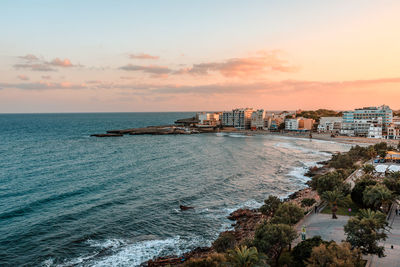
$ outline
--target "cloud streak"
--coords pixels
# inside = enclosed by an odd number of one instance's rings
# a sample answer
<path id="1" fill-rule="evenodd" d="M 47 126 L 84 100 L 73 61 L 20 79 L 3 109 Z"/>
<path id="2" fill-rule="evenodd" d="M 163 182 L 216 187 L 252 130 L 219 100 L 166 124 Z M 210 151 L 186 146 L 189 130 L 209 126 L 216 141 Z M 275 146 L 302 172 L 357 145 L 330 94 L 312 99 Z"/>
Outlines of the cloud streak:
<path id="1" fill-rule="evenodd" d="M 129 64 L 119 68 L 119 69 L 127 71 L 142 71 L 142 72 L 151 74 L 156 75 L 163 75 L 172 73 L 173 71 L 167 67 L 163 66 L 151 65 L 147 66 L 135 65 Z"/>
<path id="2" fill-rule="evenodd" d="M 154 60 L 158 60 L 159 58 L 159 56 L 155 56 L 148 54 L 142 53 L 138 53 L 140 54 L 131 54 L 130 53 L 129 58 L 134 59 L 139 59 Z"/>
<path id="3" fill-rule="evenodd" d="M 24 60 L 26 62 L 15 64 L 14 67 L 16 69 L 24 69 L 32 71 L 46 72 L 57 71 L 57 68 L 68 68 L 80 66 L 81 65 L 76 65 L 72 64 L 70 60 L 67 58 L 64 59 L 56 58 L 50 61 L 46 61 L 40 59 L 34 55 L 30 54 L 29 54 L 25 56 L 20 56 L 19 58 Z"/>
<path id="4" fill-rule="evenodd" d="M 177 73 L 181 74 L 204 75 L 208 75 L 214 72 L 219 73 L 223 76 L 228 77 L 250 78 L 276 72 L 282 72 L 286 73 L 291 72 L 296 72 L 299 68 L 290 64 L 285 60 L 279 58 L 276 52 L 268 52 L 270 53 L 265 53 L 261 56 L 241 58 L 233 58 L 220 62 L 211 62 L 195 64 L 191 67 L 179 70 Z"/>

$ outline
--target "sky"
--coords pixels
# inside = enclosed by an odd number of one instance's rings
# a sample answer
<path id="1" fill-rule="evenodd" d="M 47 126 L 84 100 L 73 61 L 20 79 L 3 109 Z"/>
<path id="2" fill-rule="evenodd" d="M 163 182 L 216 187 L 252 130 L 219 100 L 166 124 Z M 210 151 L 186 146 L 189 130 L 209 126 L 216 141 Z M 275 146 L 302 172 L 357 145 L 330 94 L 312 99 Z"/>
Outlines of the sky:
<path id="1" fill-rule="evenodd" d="M 191 1 L 184 0 L 108 1 L 41 0 L 31 1 L 1 0 L 0 5 L 0 113 L 85 112 L 123 112 L 228 110 L 241 107 L 263 108 L 267 110 L 303 110 L 323 108 L 342 110 L 386 104 L 395 109 L 400 108 L 400 1 L 396 0 L 278 1 L 237 0 Z"/>

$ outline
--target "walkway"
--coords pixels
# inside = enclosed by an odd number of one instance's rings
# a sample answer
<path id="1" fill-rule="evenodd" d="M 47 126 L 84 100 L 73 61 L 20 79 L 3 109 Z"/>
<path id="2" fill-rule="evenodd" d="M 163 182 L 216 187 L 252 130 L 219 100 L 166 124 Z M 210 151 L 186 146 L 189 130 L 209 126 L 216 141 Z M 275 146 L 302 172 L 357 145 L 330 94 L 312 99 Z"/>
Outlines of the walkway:
<path id="1" fill-rule="evenodd" d="M 344 227 L 350 217 L 346 216 L 342 216 L 338 215 L 338 219 L 332 219 L 332 214 L 324 214 L 319 213 L 315 214 L 311 214 L 303 220 L 298 224 L 296 226 L 296 230 L 300 235 L 302 228 L 304 224 L 306 228 L 306 238 L 310 238 L 314 236 L 321 236 L 322 239 L 328 241 L 333 240 L 340 243 L 343 240 L 345 240 Z M 293 246 L 301 242 L 301 237 L 300 237 L 294 241 Z"/>
<path id="2" fill-rule="evenodd" d="M 388 221 L 391 227 L 390 232 L 386 241 L 381 243 L 385 248 L 385 253 L 386 257 L 380 258 L 376 256 L 371 257 L 370 266 L 379 266 L 392 267 L 396 267 L 400 266 L 400 215 L 396 215 L 393 208 Z M 393 250 L 391 247 L 393 244 Z"/>

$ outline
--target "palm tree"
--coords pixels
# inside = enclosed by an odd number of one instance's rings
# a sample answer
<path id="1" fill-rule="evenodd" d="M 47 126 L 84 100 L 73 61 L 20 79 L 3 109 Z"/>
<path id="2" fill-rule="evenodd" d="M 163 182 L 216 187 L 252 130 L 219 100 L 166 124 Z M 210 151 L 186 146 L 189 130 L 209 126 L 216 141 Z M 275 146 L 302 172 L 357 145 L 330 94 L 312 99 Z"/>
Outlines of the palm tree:
<path id="1" fill-rule="evenodd" d="M 373 165 L 369 164 L 365 164 L 367 165 L 364 165 L 362 169 L 363 169 L 363 171 L 367 174 L 373 173 L 375 169 Z"/>
<path id="2" fill-rule="evenodd" d="M 259 261 L 258 252 L 256 248 L 254 247 L 249 248 L 246 246 L 240 246 L 242 247 L 237 247 L 233 250 L 229 250 L 227 256 L 228 262 L 229 262 L 235 267 L 249 267 L 254 265 Z"/>
<path id="3" fill-rule="evenodd" d="M 363 202 L 367 205 L 375 208 L 380 210 L 381 206 L 386 210 L 391 202 L 393 201 L 394 197 L 393 193 L 384 185 L 380 184 L 372 186 L 368 186 L 364 191 L 363 196 Z"/>
<path id="4" fill-rule="evenodd" d="M 365 219 L 373 221 L 378 225 L 382 226 L 382 227 L 387 224 L 386 219 L 386 215 L 379 211 L 374 211 L 370 209 L 361 209 L 358 214 L 357 216 L 361 221 L 361 219 Z"/>
<path id="5" fill-rule="evenodd" d="M 331 208 L 332 214 L 332 219 L 337 219 L 336 213 L 338 208 L 337 207 L 338 204 L 346 204 L 346 202 L 347 202 L 345 197 L 340 191 L 336 190 L 332 191 L 326 191 L 322 194 L 321 198 L 329 204 Z"/>

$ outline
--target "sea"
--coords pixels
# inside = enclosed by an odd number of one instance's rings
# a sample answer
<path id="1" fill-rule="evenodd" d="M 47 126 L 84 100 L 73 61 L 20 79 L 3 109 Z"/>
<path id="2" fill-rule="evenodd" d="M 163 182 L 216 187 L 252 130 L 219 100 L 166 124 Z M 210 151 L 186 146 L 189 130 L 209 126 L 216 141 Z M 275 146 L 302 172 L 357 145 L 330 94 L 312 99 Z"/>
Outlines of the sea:
<path id="1" fill-rule="evenodd" d="M 108 130 L 157 125 L 171 124 L 177 119 L 191 117 L 194 113 L 93 113 L 71 114 L 0 114 L 0 266 L 137 266 L 154 257 L 174 254 L 178 255 L 200 246 L 209 246 L 221 231 L 232 229 L 231 222 L 225 217 L 240 207 L 258 208 L 269 195 L 276 195 L 282 198 L 304 187 L 309 178 L 304 176 L 308 168 L 330 158 L 332 153 L 350 150 L 350 145 L 335 142 L 286 137 L 274 135 L 248 135 L 232 133 L 219 133 L 184 135 L 144 135 L 103 138 L 89 137 L 94 133 L 104 133 Z M 179 205 L 193 206 L 194 210 L 180 211 Z"/>

